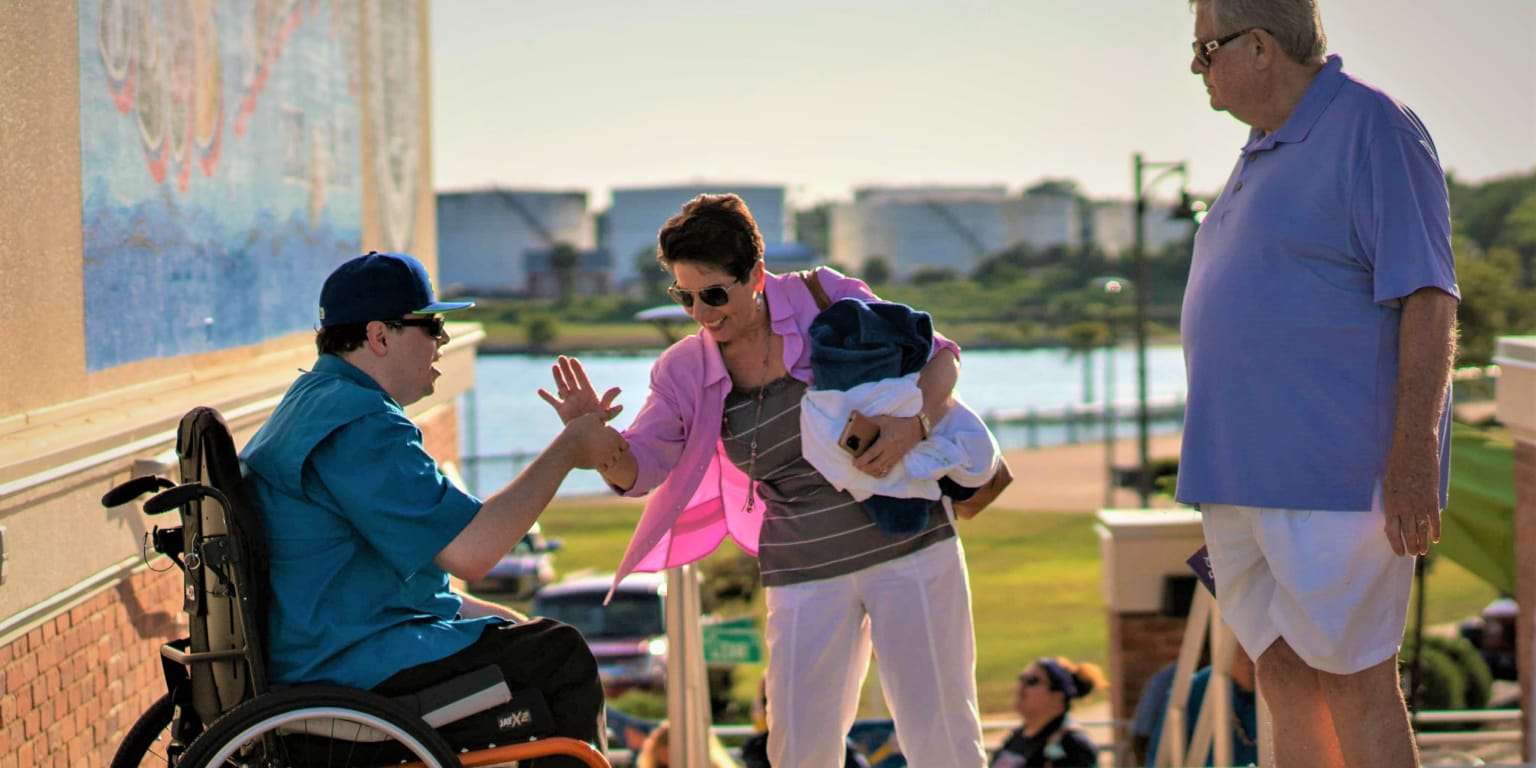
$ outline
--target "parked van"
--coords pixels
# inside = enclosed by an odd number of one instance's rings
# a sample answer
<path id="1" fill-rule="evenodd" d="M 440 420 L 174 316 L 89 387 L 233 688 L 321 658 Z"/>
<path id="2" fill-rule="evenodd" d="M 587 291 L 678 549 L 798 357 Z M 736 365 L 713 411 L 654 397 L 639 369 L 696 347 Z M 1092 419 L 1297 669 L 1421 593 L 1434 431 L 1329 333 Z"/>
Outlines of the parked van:
<path id="1" fill-rule="evenodd" d="M 596 575 L 567 580 L 546 586 L 534 596 L 530 613 L 570 624 L 583 634 L 599 663 L 599 673 L 608 696 L 613 696 L 631 688 L 665 690 L 667 646 L 665 614 L 666 579 L 663 573 L 637 573 L 629 576 L 619 585 L 611 602 L 605 606 L 604 600 L 612 583 L 613 574 Z"/>

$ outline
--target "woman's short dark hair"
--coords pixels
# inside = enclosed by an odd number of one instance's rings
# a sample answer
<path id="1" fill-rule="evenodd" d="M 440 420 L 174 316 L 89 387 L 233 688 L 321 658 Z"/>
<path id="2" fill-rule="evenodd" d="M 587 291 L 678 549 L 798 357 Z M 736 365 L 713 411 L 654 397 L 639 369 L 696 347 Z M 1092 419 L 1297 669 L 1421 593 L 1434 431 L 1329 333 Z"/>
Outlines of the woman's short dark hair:
<path id="1" fill-rule="evenodd" d="M 745 281 L 756 263 L 762 259 L 764 250 L 763 239 L 745 202 L 735 194 L 703 194 L 686 203 L 679 213 L 670 218 L 659 231 L 657 259 L 669 271 L 676 262 L 692 262 L 721 269 L 741 281 Z"/>
<path id="2" fill-rule="evenodd" d="M 360 348 L 366 340 L 367 323 L 325 326 L 317 330 L 315 339 L 318 352 L 323 355 L 328 354 L 339 355 Z"/>

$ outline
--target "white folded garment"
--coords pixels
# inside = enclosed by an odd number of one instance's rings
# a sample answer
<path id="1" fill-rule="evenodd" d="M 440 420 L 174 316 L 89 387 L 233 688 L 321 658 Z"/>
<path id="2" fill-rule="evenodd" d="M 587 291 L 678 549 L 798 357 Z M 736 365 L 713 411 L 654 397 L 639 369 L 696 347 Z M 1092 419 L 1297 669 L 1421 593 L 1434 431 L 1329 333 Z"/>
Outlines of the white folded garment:
<path id="1" fill-rule="evenodd" d="M 917 385 L 918 373 L 902 377 L 864 383 L 848 390 L 808 390 L 803 399 L 801 411 L 802 450 L 805 457 L 836 489 L 849 491 L 860 502 L 874 495 L 902 498 L 938 499 L 941 494 L 937 481 L 945 475 L 964 487 L 978 487 L 990 478 L 1001 456 L 995 439 L 978 415 L 956 395 L 954 405 L 925 440 L 918 443 L 886 477 L 874 477 L 853 468 L 854 459 L 836 444 L 849 414 L 855 409 L 867 415 L 915 416 L 922 406 L 922 394 Z"/>

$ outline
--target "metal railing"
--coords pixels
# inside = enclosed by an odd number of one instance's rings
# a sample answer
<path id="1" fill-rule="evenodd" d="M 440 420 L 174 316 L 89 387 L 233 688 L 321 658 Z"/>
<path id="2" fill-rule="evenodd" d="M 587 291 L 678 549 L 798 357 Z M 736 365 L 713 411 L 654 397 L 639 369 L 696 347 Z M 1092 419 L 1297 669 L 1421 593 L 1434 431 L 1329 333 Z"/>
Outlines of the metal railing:
<path id="1" fill-rule="evenodd" d="M 983 414 L 983 420 L 998 438 L 1004 448 L 1037 448 L 1043 445 L 1073 445 L 1102 439 L 1107 423 L 1130 424 L 1136 419 L 1139 405 L 1134 399 L 1108 402 L 1095 402 L 1043 408 L 1028 407 L 1021 409 L 996 409 Z M 1185 410 L 1184 396 L 1152 398 L 1148 402 L 1149 423 L 1173 427 L 1181 426 Z M 1044 428 L 1062 427 L 1061 439 L 1048 442 L 1041 439 Z M 1016 432 L 1020 427 L 1024 432 L 1021 446 Z"/>

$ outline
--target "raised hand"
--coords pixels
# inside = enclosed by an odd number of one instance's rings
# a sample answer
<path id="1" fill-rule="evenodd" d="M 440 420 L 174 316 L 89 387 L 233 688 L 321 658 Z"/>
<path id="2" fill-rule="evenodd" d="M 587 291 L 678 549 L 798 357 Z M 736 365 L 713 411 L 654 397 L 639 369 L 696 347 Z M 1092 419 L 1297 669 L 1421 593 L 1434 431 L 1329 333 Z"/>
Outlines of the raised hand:
<path id="1" fill-rule="evenodd" d="M 575 419 L 587 413 L 597 414 L 604 422 L 610 420 L 621 413 L 623 406 L 612 404 L 621 391 L 618 387 L 610 388 L 599 398 L 579 360 L 561 355 L 551 369 L 556 387 L 556 395 L 540 388 L 537 393 L 555 409 L 564 424 L 569 424 Z"/>

